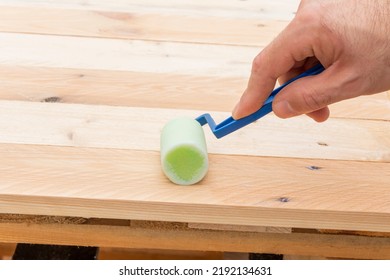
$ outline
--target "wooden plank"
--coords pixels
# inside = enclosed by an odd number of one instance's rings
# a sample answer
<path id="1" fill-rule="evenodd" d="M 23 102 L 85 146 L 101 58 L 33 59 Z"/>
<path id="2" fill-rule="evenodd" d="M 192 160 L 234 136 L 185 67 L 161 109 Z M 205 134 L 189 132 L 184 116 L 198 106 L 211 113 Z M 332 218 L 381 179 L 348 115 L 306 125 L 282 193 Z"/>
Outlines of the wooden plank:
<path id="1" fill-rule="evenodd" d="M 12 259 L 12 257 L 16 247 L 16 244 L 10 243 L 0 243 L 0 260 L 8 260 Z"/>
<path id="2" fill-rule="evenodd" d="M 0 101 L 0 143 L 32 144 L 83 147 L 127 149 L 154 151 L 160 151 L 160 131 L 169 120 L 179 116 L 196 117 L 203 113 L 199 111 L 125 107 L 100 106 L 73 104 L 19 102 L 21 101 Z M 273 115 L 268 115 L 261 120 L 225 138 L 217 139 L 205 126 L 206 138 L 209 153 L 232 155 L 247 155 L 350 160 L 360 160 L 386 162 L 390 162 L 390 122 L 384 121 L 341 119 L 332 119 L 320 125 L 303 116 L 286 120 L 279 119 Z M 230 114 L 218 112 L 210 112 L 219 122 Z"/>
<path id="3" fill-rule="evenodd" d="M 0 214 L 0 222 L 19 223 L 25 223 L 32 224 L 30 223 L 43 224 L 51 224 L 56 223 L 65 224 L 74 224 L 91 223 L 95 219 L 88 219 L 80 217 L 67 217 L 63 216 L 33 215 L 8 214 L 7 214 Z M 107 219 L 103 221 L 106 223 L 111 220 Z M 125 225 L 129 225 L 128 221 Z M 113 223 L 113 225 L 119 225 L 114 223 Z M 117 221 L 122 221 L 121 219 Z M 102 222 L 98 224 L 103 224 Z"/>
<path id="4" fill-rule="evenodd" d="M 17 242 L 21 241 L 33 243 L 117 247 L 186 250 L 224 251 L 241 252 L 251 252 L 318 256 L 342 258 L 371 259 L 390 259 L 390 238 L 341 235 L 309 234 L 301 233 L 286 234 L 218 231 L 204 230 L 177 230 L 102 226 L 94 225 L 36 225 L 0 223 L 0 240 L 8 242 Z"/>
<path id="5" fill-rule="evenodd" d="M 101 0 L 87 1 L 43 1 L 35 2 L 2 0 L 3 31 L 57 34 L 61 36 L 1 33 L 0 67 L 39 69 L 53 73 L 25 78 L 26 85 L 0 80 L 2 87 L 9 85 L 10 91 L 2 93 L 4 98 L 13 101 L 0 101 L 0 154 L 2 161 L 0 168 L 0 212 L 10 213 L 154 220 L 264 227 L 292 227 L 380 231 L 389 232 L 389 177 L 390 145 L 388 113 L 389 103 L 386 94 L 376 95 L 371 104 L 385 100 L 376 121 L 366 109 L 374 110 L 376 105 L 362 107 L 357 101 L 349 111 L 345 105 L 334 105 L 336 116 L 355 116 L 358 120 L 332 119 L 324 124 L 316 124 L 306 119 L 280 120 L 271 115 L 226 139 L 217 140 L 206 130 L 211 162 L 210 173 L 200 185 L 184 188 L 168 183 L 159 169 L 159 131 L 170 118 L 180 115 L 196 116 L 205 111 L 204 103 L 211 100 L 217 102 L 224 90 L 221 85 L 213 99 L 206 98 L 187 110 L 171 109 L 192 105 L 194 100 L 203 98 L 193 93 L 194 77 L 198 83 L 212 81 L 238 87 L 248 76 L 252 59 L 262 48 L 208 44 L 252 44 L 261 46 L 271 38 L 275 26 L 286 24 L 267 17 L 256 19 L 249 6 L 260 8 L 258 1 L 245 1 L 242 7 L 239 1 L 198 1 L 183 3 L 173 0 L 159 4 L 157 0 L 107 3 Z M 39 100 L 51 102 L 74 100 L 67 104 L 50 104 L 14 101 L 13 94 L 32 100 L 37 97 L 27 86 L 35 86 L 39 91 L 46 79 L 58 79 L 44 89 L 66 93 L 78 88 L 71 79 L 69 89 L 56 89 L 68 85 L 56 71 L 62 67 L 67 75 L 74 75 L 74 71 L 97 73 L 92 80 L 84 79 L 85 73 L 77 74 L 83 89 L 91 90 L 94 79 L 103 79 L 94 85 L 100 95 L 131 89 L 137 81 L 103 87 L 111 82 L 101 78 L 106 74 L 117 73 L 112 82 L 129 78 L 144 78 L 137 88 L 140 94 L 131 101 L 126 94 L 108 104 L 97 95 L 83 101 L 87 105 L 77 105 L 78 92 L 62 97 L 46 93 Z M 176 79 L 182 86 L 188 81 L 186 99 L 172 105 L 168 99 L 165 105 L 149 104 L 158 101 L 155 94 L 143 98 L 148 79 L 158 77 L 158 82 L 146 87 L 154 93 L 153 86 L 163 86 L 167 92 Z M 256 32 L 264 27 L 252 25 L 259 20 L 272 23 L 270 33 L 255 41 Z M 229 107 L 216 110 L 210 104 L 207 110 L 220 120 L 231 114 L 216 111 L 230 111 L 233 99 L 224 101 Z M 149 34 L 129 33 L 129 23 Z M 66 36 L 62 35 L 113 37 L 112 39 Z M 224 27 L 220 39 L 210 38 Z M 238 32 L 246 27 L 249 35 L 245 37 Z M 45 27 L 41 20 L 46 14 L 49 24 Z M 207 94 L 207 86 L 201 85 L 203 95 Z M 161 42 L 144 40 L 165 40 L 178 42 Z M 273 158 L 250 157 L 253 155 L 268 156 Z M 220 13 L 212 14 L 225 4 Z M 26 18 L 15 23 L 15 17 Z M 237 89 L 229 91 L 237 97 Z M 159 98 L 164 99 L 167 93 L 161 93 Z M 68 24 L 61 26 L 61 19 Z"/>
<path id="6" fill-rule="evenodd" d="M 0 70 L 0 84 L 2 88 L 0 95 L 0 99 L 10 100 L 73 103 L 157 108 L 194 109 L 204 111 L 222 111 L 229 112 L 234 107 L 247 83 L 247 78 L 231 77 L 227 78 L 161 73 L 143 73 L 135 72 L 56 68 L 36 67 L 22 67 L 1 65 Z M 390 120 L 390 93 L 383 92 L 372 96 L 364 96 L 331 105 L 331 117 L 341 117 L 386 120 Z"/>
<path id="7" fill-rule="evenodd" d="M 193 75 L 228 77 L 247 77 L 250 70 L 250 66 L 254 56 L 259 52 L 259 48 L 251 47 L 182 43 L 166 42 L 151 42 L 143 41 L 62 36 L 37 35 L 25 34 L 0 33 L 1 48 L 0 57 L 0 65 L 25 66 L 40 66 L 62 68 L 98 69 L 141 72 L 186 74 Z"/>
<path id="8" fill-rule="evenodd" d="M 326 260 L 330 259 L 330 258 L 314 256 L 310 256 L 294 255 L 283 255 L 283 260 Z M 339 259 L 341 258 L 336 258 Z"/>
<path id="9" fill-rule="evenodd" d="M 210 155 L 210 172 L 200 184 L 186 187 L 178 186 L 171 183 L 164 177 L 160 169 L 158 152 L 108 149 L 99 149 L 22 145 L 0 145 L 0 155 L 2 162 L 0 169 L 1 178 L 0 187 L 0 213 L 87 217 L 184 222 L 282 227 L 315 228 L 390 232 L 390 211 L 388 186 L 390 181 L 389 163 L 381 163 L 258 157 L 217 155 Z M 311 166 L 318 166 L 322 169 L 312 169 Z"/>
<path id="10" fill-rule="evenodd" d="M 246 226 L 240 225 L 242 226 L 232 225 L 211 224 L 199 223 L 189 223 L 188 226 L 189 228 L 200 229 L 222 230 L 234 231 L 247 232 L 262 232 L 283 233 L 291 233 L 292 229 L 291 228 L 281 227 L 277 227 L 255 226 Z"/>
<path id="11" fill-rule="evenodd" d="M 258 46 L 263 47 L 272 41 L 274 37 L 284 29 L 288 22 L 275 20 L 218 18 L 214 16 L 205 17 L 181 15 L 143 14 L 133 12 L 129 13 L 120 12 L 55 9 L 36 7 L 14 7 L 0 6 L 0 32 L 11 32 L 60 35 L 128 39 L 204 43 Z"/>
<path id="12" fill-rule="evenodd" d="M 197 251 L 179 250 L 169 250 L 147 249 L 140 249 L 118 248 L 114 248 L 104 247 L 99 249 L 98 260 L 220 260 L 224 259 L 224 253 L 220 252 Z"/>
<path id="13" fill-rule="evenodd" d="M 233 77 L 224 78 L 196 75 L 187 75 L 163 73 L 149 73 L 79 69 L 73 69 L 38 67 L 23 67 L 3 65 L 0 68 L 0 84 L 2 88 L 0 92 L 0 99 L 26 101 L 76 103 L 102 105 L 125 106 L 157 108 L 170 108 L 195 109 L 209 111 L 227 111 L 231 110 L 239 98 L 247 82 L 247 78 Z M 384 114 L 378 113 L 378 117 L 382 118 Z M 386 110 L 375 110 L 381 112 Z"/>
<path id="14" fill-rule="evenodd" d="M 375 119 L 390 120 L 390 91 L 367 96 L 362 96 L 337 103 L 330 105 L 331 116 L 351 118 Z"/>
<path id="15" fill-rule="evenodd" d="M 154 0 L 118 0 L 114 1 L 94 0 L 58 0 L 54 1 L 46 0 L 33 1 L 25 0 L 0 0 L 0 4 L 15 7 L 29 7 L 52 8 L 90 10 L 124 12 L 151 13 L 156 13 L 166 15 L 210 16 L 246 19 L 250 18 L 263 19 L 288 20 L 292 19 L 299 4 L 299 0 L 289 0 L 291 1 L 277 0 L 272 1 L 264 0 L 251 0 L 247 1 L 225 0 L 219 0 L 209 1 L 205 0 L 191 1 L 169 0 L 164 1 Z"/>

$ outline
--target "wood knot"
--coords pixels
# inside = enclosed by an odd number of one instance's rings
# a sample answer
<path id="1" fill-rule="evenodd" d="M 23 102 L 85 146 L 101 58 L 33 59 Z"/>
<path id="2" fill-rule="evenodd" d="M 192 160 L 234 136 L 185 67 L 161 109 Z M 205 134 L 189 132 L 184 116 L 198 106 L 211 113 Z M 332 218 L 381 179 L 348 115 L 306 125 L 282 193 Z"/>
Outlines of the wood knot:
<path id="1" fill-rule="evenodd" d="M 281 197 L 277 200 L 283 203 L 289 202 L 291 200 L 287 197 Z"/>
<path id="2" fill-rule="evenodd" d="M 61 98 L 56 96 L 51 96 L 53 97 L 48 97 L 41 100 L 41 102 L 52 103 L 56 103 L 61 102 Z"/>
<path id="3" fill-rule="evenodd" d="M 328 146 L 328 144 L 324 142 L 317 142 L 318 145 L 323 146 Z"/>
<path id="4" fill-rule="evenodd" d="M 322 168 L 318 166 L 312 166 L 314 165 L 310 166 L 305 167 L 310 170 L 318 170 Z"/>

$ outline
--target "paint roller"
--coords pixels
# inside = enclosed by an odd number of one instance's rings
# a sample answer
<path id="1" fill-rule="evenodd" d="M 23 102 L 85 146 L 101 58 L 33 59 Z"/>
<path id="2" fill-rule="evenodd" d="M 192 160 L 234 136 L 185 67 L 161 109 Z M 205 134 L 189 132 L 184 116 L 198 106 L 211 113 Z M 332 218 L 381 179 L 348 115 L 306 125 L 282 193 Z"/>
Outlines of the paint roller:
<path id="1" fill-rule="evenodd" d="M 167 178 L 174 183 L 181 185 L 191 185 L 197 183 L 203 179 L 207 173 L 209 164 L 207 149 L 204 132 L 201 126 L 208 124 L 213 134 L 218 138 L 223 137 L 253 122 L 266 115 L 272 111 L 272 103 L 276 94 L 289 84 L 298 79 L 308 76 L 319 74 L 324 70 L 323 66 L 319 64 L 290 80 L 273 91 L 260 109 L 249 116 L 236 120 L 231 116 L 217 125 L 211 115 L 207 113 L 200 116 L 195 119 L 184 117 L 180 117 L 172 120 L 167 123 L 162 130 L 160 141 L 160 152 L 162 169 Z"/>

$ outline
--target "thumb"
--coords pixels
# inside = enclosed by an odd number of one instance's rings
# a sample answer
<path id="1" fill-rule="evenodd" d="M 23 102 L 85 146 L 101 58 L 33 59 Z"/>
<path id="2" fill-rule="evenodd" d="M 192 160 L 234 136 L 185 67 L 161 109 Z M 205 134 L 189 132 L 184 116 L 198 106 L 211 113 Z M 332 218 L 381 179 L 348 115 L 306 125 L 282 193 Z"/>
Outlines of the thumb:
<path id="1" fill-rule="evenodd" d="M 334 79 L 330 78 L 331 74 L 331 69 L 327 69 L 322 73 L 318 75 L 305 77 L 295 81 L 287 86 L 276 95 L 273 104 L 273 111 L 278 117 L 287 118 L 297 116 L 302 114 L 306 114 L 318 122 L 325 121 L 329 116 L 329 112 L 328 105 L 334 103 L 343 99 L 340 93 L 340 83 Z"/>

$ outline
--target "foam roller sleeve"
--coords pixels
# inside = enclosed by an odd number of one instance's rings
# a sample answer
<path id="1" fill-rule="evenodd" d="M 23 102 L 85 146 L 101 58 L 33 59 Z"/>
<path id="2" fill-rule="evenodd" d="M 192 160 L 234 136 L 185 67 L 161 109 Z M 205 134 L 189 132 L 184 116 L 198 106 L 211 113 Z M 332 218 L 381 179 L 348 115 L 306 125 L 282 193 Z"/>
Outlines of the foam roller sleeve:
<path id="1" fill-rule="evenodd" d="M 173 119 L 165 125 L 162 131 L 161 136 L 160 148 L 162 169 L 165 175 L 174 183 L 181 185 L 190 185 L 199 182 L 206 174 L 208 170 L 208 159 L 207 148 L 203 129 L 199 123 L 195 120 L 190 118 L 183 117 L 181 118 Z"/>

